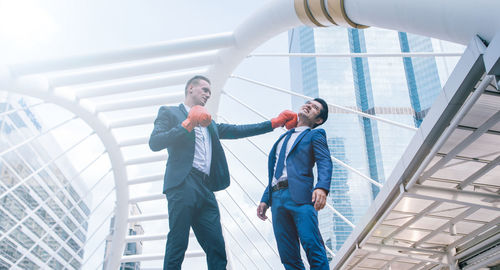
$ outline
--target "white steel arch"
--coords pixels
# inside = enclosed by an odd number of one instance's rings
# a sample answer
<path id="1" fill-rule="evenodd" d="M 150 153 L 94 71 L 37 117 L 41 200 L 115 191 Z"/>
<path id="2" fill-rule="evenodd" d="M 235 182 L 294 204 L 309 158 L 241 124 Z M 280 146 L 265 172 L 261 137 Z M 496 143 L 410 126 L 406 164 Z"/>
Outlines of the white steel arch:
<path id="1" fill-rule="evenodd" d="M 49 87 L 47 80 L 42 77 L 34 77 L 17 80 L 5 71 L 1 76 L 2 88 L 10 91 L 29 96 L 32 96 L 60 106 L 72 112 L 83 120 L 93 128 L 106 147 L 112 166 L 114 175 L 117 198 L 115 216 L 117 223 L 125 223 L 128 215 L 128 199 L 129 195 L 126 183 L 127 175 L 124 165 L 123 157 L 115 138 L 109 133 L 106 125 L 101 121 L 97 115 L 84 108 L 78 103 L 56 95 Z M 124 236 L 126 232 L 126 227 L 115 227 L 116 233 L 113 237 L 113 242 L 116 248 L 112 254 L 114 256 L 121 256 L 121 251 L 124 245 Z M 118 255 L 113 254 L 118 251 Z"/>
<path id="2" fill-rule="evenodd" d="M 145 115 L 131 119 L 127 118 L 109 119 L 103 113 L 126 109 L 156 106 L 167 103 L 175 103 L 182 100 L 183 92 L 150 95 L 144 97 L 94 103 L 91 99 L 118 93 L 130 92 L 170 85 L 182 84 L 194 74 L 207 74 L 205 66 L 210 65 L 215 60 L 213 50 L 231 46 L 233 42 L 233 36 L 230 32 L 151 45 L 114 52 L 109 52 L 31 63 L 25 63 L 9 66 L 3 66 L 0 70 L 0 89 L 38 98 L 46 102 L 58 105 L 73 113 L 94 129 L 108 152 L 113 169 L 117 198 L 114 216 L 115 228 L 106 269 L 116 269 L 121 262 L 133 260 L 135 258 L 121 259 L 125 242 L 127 223 L 135 221 L 137 217 L 129 217 L 128 212 L 129 199 L 127 166 L 165 160 L 165 155 L 153 155 L 125 160 L 121 148 L 133 145 L 147 144 L 147 138 L 119 141 L 111 129 L 151 123 L 156 115 Z M 186 71 L 163 75 L 147 76 L 169 70 L 173 67 L 186 69 Z M 163 214 L 149 215 L 145 220 L 153 218 L 168 218 Z M 122 65 L 121 62 L 139 61 L 134 65 Z M 186 54 L 180 59 L 176 57 L 167 58 L 171 55 Z M 74 88 L 72 95 L 67 93 L 67 88 Z M 123 79 L 119 82 L 107 83 L 109 80 Z M 131 76 L 139 76 L 139 79 L 127 80 Z M 105 66 L 96 70 L 84 68 L 93 68 L 97 66 Z M 200 256 L 200 252 L 192 254 L 196 257 Z M 96 82 L 105 82 L 95 86 Z M 151 58 L 160 60 L 147 61 Z M 89 88 L 86 84 L 92 84 Z"/>

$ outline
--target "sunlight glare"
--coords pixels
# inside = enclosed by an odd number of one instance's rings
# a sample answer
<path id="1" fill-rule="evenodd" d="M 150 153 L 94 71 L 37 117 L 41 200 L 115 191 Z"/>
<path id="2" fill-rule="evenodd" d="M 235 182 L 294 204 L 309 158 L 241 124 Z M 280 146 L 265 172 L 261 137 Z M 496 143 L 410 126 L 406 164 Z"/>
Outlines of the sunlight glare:
<path id="1" fill-rule="evenodd" d="M 44 9 L 38 6 L 39 2 L 30 0 L 18 0 L 14 1 L 4 0 L 0 0 L 0 39 L 14 41 L 19 46 L 26 47 L 33 46 L 33 44 L 49 39 L 52 34 L 56 31 L 56 25 L 51 17 Z"/>

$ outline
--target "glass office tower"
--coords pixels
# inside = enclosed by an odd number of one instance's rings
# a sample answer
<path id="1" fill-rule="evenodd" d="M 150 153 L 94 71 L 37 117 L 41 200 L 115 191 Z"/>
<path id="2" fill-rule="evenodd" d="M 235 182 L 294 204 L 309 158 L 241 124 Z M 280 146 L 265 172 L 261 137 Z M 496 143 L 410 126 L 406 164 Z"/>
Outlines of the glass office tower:
<path id="1" fill-rule="evenodd" d="M 69 160 L 55 156 L 59 149 L 58 145 L 52 136 L 46 134 L 35 139 L 43 130 L 35 115 L 31 112 L 22 99 L 16 101 L 0 103 L 0 150 L 2 154 L 0 160 L 0 269 L 81 269 L 84 253 L 83 247 L 87 237 L 89 209 L 85 200 L 86 188 L 75 172 Z"/>
<path id="2" fill-rule="evenodd" d="M 143 241 L 134 241 L 132 242 L 127 242 L 125 247 L 124 254 L 125 256 L 132 255 L 138 255 L 142 254 L 143 246 Z M 103 270 L 104 270 L 107 263 L 108 258 L 111 253 L 111 240 L 113 236 L 114 232 L 114 225 L 115 217 L 113 216 L 110 223 L 110 229 L 109 234 L 106 239 L 106 243 L 104 253 L 104 257 Z M 128 235 L 132 236 L 135 235 L 144 235 L 144 230 L 141 224 L 137 222 L 132 222 L 128 224 Z M 141 262 L 126 262 L 120 264 L 120 270 L 141 270 Z M 129 215 L 134 216 L 142 214 L 142 213 L 137 203 L 129 205 Z"/>
<path id="3" fill-rule="evenodd" d="M 293 91 L 312 97 L 322 97 L 329 103 L 343 106 L 411 126 L 419 126 L 441 89 L 441 80 L 439 72 L 449 71 L 450 63 L 440 62 L 433 57 L 373 57 L 369 58 L 329 57 L 290 57 L 291 87 Z M 355 115 L 339 109 L 330 108 L 330 115 L 327 123 L 322 126 L 327 132 L 329 146 L 332 155 L 373 179 L 383 184 L 398 161 L 414 133 L 413 131 Z M 289 31 L 289 53 L 316 53 L 320 54 L 425 52 L 432 52 L 436 42 L 430 38 L 392 31 L 370 28 L 365 30 L 336 28 L 318 28 L 300 27 Z M 356 224 L 379 192 L 378 188 L 359 176 L 334 162 L 329 202 L 350 221 Z M 340 218 L 327 210 L 319 212 L 320 225 L 326 245 L 334 251 L 339 249 L 352 231 L 351 227 Z M 292 103 L 295 110 L 305 102 L 302 98 L 292 97 Z M 442 74 L 446 79 L 449 74 Z"/>

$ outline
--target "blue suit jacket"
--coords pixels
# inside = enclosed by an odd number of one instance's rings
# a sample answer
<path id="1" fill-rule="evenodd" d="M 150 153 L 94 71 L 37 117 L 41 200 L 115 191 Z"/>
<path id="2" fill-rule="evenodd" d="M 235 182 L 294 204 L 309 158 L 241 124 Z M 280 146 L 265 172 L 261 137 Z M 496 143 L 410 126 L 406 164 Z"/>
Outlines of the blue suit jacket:
<path id="1" fill-rule="evenodd" d="M 324 189 L 327 193 L 329 192 L 332 172 L 332 163 L 328 146 L 326 139 L 326 132 L 322 129 L 309 129 L 302 132 L 295 141 L 286 159 L 286 165 L 288 181 L 288 186 L 291 197 L 296 203 L 301 204 L 311 203 L 313 188 L 314 177 L 313 172 L 314 163 L 317 163 L 318 175 L 317 183 L 314 189 L 319 188 Z M 274 173 L 274 168 L 276 161 L 276 149 L 280 140 L 282 140 L 285 134 L 283 134 L 275 143 L 269 155 L 268 165 L 269 179 L 269 183 L 262 197 L 261 202 L 265 202 L 269 206 L 271 206 L 272 200 L 272 191 L 271 186 Z"/>
<path id="2" fill-rule="evenodd" d="M 159 151 L 166 148 L 168 151 L 168 157 L 164 179 L 163 194 L 168 189 L 175 187 L 182 183 L 190 171 L 193 163 L 195 147 L 195 131 L 189 132 L 180 125 L 187 117 L 187 112 L 182 104 L 178 106 L 164 106 L 160 107 L 158 115 L 154 123 L 154 129 L 150 137 L 149 144 L 152 151 Z M 271 122 L 267 121 L 258 124 L 244 125 L 216 124 L 213 120 L 208 128 L 212 144 L 212 155 L 210 172 L 208 186 L 210 190 L 215 191 L 224 189 L 229 186 L 230 180 L 228 168 L 225 154 L 221 145 L 219 139 L 235 139 L 257 135 L 272 131 Z"/>

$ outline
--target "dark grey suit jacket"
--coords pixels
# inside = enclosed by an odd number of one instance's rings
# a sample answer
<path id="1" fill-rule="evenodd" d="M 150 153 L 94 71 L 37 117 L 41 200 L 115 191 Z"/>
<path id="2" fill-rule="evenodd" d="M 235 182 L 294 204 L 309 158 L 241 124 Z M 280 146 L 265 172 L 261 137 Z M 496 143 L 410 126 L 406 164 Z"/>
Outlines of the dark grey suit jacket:
<path id="1" fill-rule="evenodd" d="M 180 125 L 187 117 L 187 112 L 182 104 L 178 106 L 161 106 L 154 124 L 154 129 L 150 137 L 149 144 L 152 151 L 168 150 L 168 157 L 164 179 L 163 194 L 168 189 L 178 186 L 183 182 L 191 169 L 194 157 L 195 143 L 195 131 L 189 132 Z M 212 155 L 210 172 L 208 184 L 209 190 L 216 191 L 227 188 L 230 183 L 230 179 L 226 158 L 219 139 L 235 139 L 262 134 L 272 131 L 271 122 L 267 121 L 258 124 L 242 125 L 218 124 L 213 121 L 208 127 L 212 145 Z"/>

